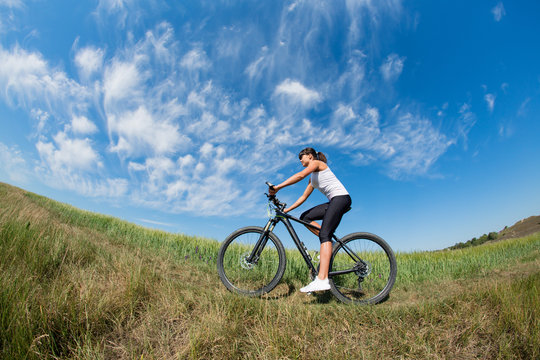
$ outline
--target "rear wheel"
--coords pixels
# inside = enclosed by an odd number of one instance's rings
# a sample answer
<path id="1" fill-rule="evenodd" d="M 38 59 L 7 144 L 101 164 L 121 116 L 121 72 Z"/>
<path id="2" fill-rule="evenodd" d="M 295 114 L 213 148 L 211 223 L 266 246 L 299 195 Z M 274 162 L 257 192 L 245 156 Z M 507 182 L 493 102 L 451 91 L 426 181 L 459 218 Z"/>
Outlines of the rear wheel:
<path id="1" fill-rule="evenodd" d="M 218 273 L 223 283 L 229 290 L 243 295 L 252 296 L 259 296 L 272 290 L 279 282 L 284 274 L 286 263 L 285 251 L 283 245 L 273 233 L 269 233 L 263 240 L 263 247 L 253 259 L 249 259 L 253 253 L 254 248 L 264 231 L 262 227 L 247 227 L 238 230 L 231 234 L 222 244 L 218 254 L 217 265 Z"/>
<path id="2" fill-rule="evenodd" d="M 397 273 L 397 265 L 394 253 L 390 247 L 382 238 L 370 233 L 354 233 L 344 237 L 340 242 L 335 243 L 330 263 L 330 278 L 331 291 L 339 300 L 349 303 L 375 304 L 384 300 L 390 292 L 394 284 Z"/>

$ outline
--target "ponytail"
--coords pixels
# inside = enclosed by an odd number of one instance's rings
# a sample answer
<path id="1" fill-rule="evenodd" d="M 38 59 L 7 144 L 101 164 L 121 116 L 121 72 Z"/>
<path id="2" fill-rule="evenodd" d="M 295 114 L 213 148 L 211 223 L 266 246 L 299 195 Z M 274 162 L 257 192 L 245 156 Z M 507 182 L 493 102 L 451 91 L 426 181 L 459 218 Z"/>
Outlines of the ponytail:
<path id="1" fill-rule="evenodd" d="M 303 155 L 307 155 L 311 154 L 315 159 L 322 161 L 325 163 L 327 163 L 327 159 L 325 155 L 321 152 L 317 152 L 312 148 L 309 147 L 304 149 L 299 153 L 299 159 L 301 159 Z"/>

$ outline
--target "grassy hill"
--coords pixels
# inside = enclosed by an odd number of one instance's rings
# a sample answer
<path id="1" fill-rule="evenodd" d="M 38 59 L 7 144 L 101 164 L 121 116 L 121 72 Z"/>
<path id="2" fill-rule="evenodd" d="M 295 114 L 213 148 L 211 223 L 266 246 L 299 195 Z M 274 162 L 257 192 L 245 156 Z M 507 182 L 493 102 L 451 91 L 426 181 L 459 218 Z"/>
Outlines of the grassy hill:
<path id="1" fill-rule="evenodd" d="M 532 216 L 525 219 L 520 220 L 510 227 L 506 227 L 502 230 L 498 232 L 492 232 L 483 235 L 478 238 L 474 238 L 463 243 L 463 242 L 458 243 L 448 248 L 451 250 L 462 249 L 468 247 L 481 245 L 487 242 L 523 237 L 535 234 L 540 232 L 540 216 Z"/>
<path id="2" fill-rule="evenodd" d="M 215 258 L 219 245 L 216 241 L 150 230 L 113 218 L 88 212 L 0 183 L 0 358 L 78 358 L 82 359 L 133 358 L 208 358 L 313 359 L 356 358 L 375 359 L 398 358 L 462 359 L 477 358 L 540 359 L 540 234 L 453 251 L 398 253 L 398 277 L 388 302 L 374 306 L 352 306 L 339 303 L 329 294 L 308 297 L 296 291 L 308 277 L 302 271 L 301 258 L 290 252 L 287 271 L 281 285 L 264 299 L 243 298 L 228 292 L 220 282 L 215 269 Z"/>

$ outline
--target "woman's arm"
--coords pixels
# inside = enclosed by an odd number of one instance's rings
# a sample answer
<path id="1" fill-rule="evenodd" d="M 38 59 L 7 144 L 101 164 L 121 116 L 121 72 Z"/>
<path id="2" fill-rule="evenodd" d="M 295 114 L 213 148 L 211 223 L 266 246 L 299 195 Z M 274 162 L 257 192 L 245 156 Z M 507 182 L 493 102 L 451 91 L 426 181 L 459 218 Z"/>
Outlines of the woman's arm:
<path id="1" fill-rule="evenodd" d="M 306 199 L 310 196 L 314 189 L 310 182 L 309 182 L 302 196 L 300 196 L 296 202 L 292 205 L 283 211 L 287 213 L 298 207 L 305 202 Z"/>
<path id="2" fill-rule="evenodd" d="M 317 161 L 312 161 L 309 166 L 300 172 L 297 173 L 292 176 L 280 184 L 275 186 L 274 187 L 275 192 L 276 192 L 285 187 L 296 183 L 302 180 L 318 169 L 318 165 Z"/>

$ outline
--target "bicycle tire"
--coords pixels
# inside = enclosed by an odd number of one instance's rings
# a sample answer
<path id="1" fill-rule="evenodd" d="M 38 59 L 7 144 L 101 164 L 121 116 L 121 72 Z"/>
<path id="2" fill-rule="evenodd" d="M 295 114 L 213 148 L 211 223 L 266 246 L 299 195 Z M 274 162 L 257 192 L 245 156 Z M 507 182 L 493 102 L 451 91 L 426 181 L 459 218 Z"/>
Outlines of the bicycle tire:
<path id="1" fill-rule="evenodd" d="M 379 303 L 387 298 L 395 282 L 397 274 L 397 263 L 391 247 L 379 236 L 369 233 L 353 233 L 346 236 L 339 242 L 335 242 L 330 263 L 330 272 L 349 270 L 355 271 L 339 275 L 334 275 L 330 277 L 331 292 L 341 301 L 346 303 L 373 304 Z M 347 254 L 348 248 L 361 258 L 363 262 L 357 261 Z"/>
<path id="2" fill-rule="evenodd" d="M 286 263 L 286 259 L 285 250 L 280 240 L 271 231 L 268 235 L 268 240 L 257 263 L 252 265 L 246 261 L 246 257 L 250 254 L 257 241 L 263 233 L 264 229 L 260 227 L 253 226 L 239 229 L 227 237 L 222 244 L 218 253 L 217 268 L 219 276 L 224 285 L 231 291 L 242 295 L 251 296 L 260 296 L 270 291 L 277 286 L 285 271 Z"/>

